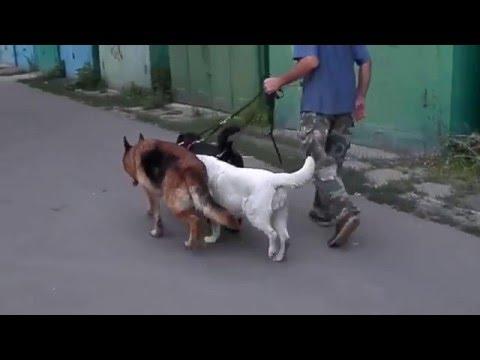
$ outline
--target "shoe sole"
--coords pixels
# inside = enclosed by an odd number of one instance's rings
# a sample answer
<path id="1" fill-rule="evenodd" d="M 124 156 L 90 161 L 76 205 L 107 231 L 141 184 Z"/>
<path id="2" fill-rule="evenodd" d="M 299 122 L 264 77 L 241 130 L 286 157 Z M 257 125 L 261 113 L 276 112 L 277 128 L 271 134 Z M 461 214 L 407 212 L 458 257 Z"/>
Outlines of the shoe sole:
<path id="1" fill-rule="evenodd" d="M 345 223 L 340 230 L 333 238 L 328 241 L 328 246 L 332 248 L 340 247 L 344 245 L 348 240 L 351 235 L 358 227 L 360 223 L 360 220 L 358 216 L 354 216 Z"/>

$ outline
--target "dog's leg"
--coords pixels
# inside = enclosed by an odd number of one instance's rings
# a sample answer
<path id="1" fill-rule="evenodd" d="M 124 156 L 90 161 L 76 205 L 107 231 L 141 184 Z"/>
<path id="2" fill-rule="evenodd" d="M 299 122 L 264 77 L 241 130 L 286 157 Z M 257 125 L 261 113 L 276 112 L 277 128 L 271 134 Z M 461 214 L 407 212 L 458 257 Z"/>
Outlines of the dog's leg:
<path id="1" fill-rule="evenodd" d="M 277 238 L 277 234 L 274 228 L 270 224 L 270 219 L 271 215 L 270 213 L 266 214 L 264 213 L 257 215 L 253 212 L 247 212 L 246 215 L 251 224 L 258 229 L 266 234 L 269 240 L 268 254 L 269 258 L 273 258 L 278 252 L 276 240 Z"/>
<path id="2" fill-rule="evenodd" d="M 263 230 L 268 237 L 269 241 L 268 254 L 269 258 L 273 259 L 279 251 L 277 247 L 276 238 L 277 240 L 277 234 L 273 228 L 269 227 Z"/>
<path id="3" fill-rule="evenodd" d="M 266 234 L 269 240 L 268 254 L 269 258 L 273 258 L 277 254 L 278 250 L 276 240 L 278 236 L 276 231 L 271 225 L 272 210 L 270 206 L 265 206 L 265 204 L 271 204 L 272 200 L 271 199 L 274 194 L 274 190 L 269 194 L 263 194 L 264 198 L 256 198 L 247 200 L 243 205 L 243 212 L 253 226 Z"/>
<path id="4" fill-rule="evenodd" d="M 153 198 L 153 194 L 152 196 L 148 190 L 144 188 L 145 191 L 147 196 L 148 202 L 148 206 L 147 215 L 149 216 L 153 216 L 154 214 L 154 209 L 155 201 Z"/>
<path id="5" fill-rule="evenodd" d="M 277 254 L 273 257 L 273 261 L 277 261 L 278 262 L 284 260 L 288 248 L 289 234 L 287 229 L 288 213 L 288 207 L 285 205 L 284 207 L 274 212 L 272 219 L 272 224 L 279 237 L 280 241 L 280 248 Z"/>
<path id="6" fill-rule="evenodd" d="M 192 212 L 185 217 L 185 221 L 188 223 L 190 232 L 189 233 L 189 239 L 185 243 L 185 247 L 188 249 L 193 249 L 201 247 L 204 243 L 201 238 L 201 222 L 199 216 Z"/>
<path id="7" fill-rule="evenodd" d="M 155 202 L 152 198 L 152 196 L 147 191 L 148 202 L 148 206 L 147 215 L 149 216 L 153 216 L 154 212 Z"/>
<path id="8" fill-rule="evenodd" d="M 153 196 L 149 196 L 149 198 L 151 202 L 151 208 L 153 211 L 153 228 L 150 233 L 152 237 L 159 237 L 163 236 L 164 231 L 163 229 L 163 225 L 160 213 L 159 199 L 157 197 Z"/>
<path id="9" fill-rule="evenodd" d="M 211 221 L 211 225 L 212 233 L 211 235 L 204 238 L 205 243 L 215 243 L 219 238 L 221 234 L 221 225 L 213 221 Z"/>

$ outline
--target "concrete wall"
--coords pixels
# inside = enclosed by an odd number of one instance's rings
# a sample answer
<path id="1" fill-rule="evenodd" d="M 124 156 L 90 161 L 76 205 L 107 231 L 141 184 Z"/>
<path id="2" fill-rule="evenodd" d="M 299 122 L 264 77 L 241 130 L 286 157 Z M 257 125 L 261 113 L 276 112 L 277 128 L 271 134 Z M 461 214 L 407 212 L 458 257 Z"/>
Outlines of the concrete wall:
<path id="1" fill-rule="evenodd" d="M 15 56 L 14 45 L 0 45 L 0 64 L 16 65 Z"/>
<path id="2" fill-rule="evenodd" d="M 37 64 L 37 58 L 34 49 L 34 45 L 14 45 L 15 49 L 15 54 L 17 67 L 26 72 L 31 71 Z"/>
<path id="3" fill-rule="evenodd" d="M 133 83 L 138 86 L 149 88 L 151 87 L 150 53 L 148 45 L 99 45 L 99 52 L 101 74 L 111 88 L 118 89 L 129 86 Z"/>

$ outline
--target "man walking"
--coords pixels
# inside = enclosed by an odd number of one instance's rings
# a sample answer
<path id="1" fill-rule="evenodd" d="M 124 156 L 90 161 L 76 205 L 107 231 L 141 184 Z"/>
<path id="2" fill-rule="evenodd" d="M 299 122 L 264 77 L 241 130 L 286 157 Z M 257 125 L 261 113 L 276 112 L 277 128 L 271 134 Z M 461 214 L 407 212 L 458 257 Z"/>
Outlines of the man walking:
<path id="1" fill-rule="evenodd" d="M 365 118 L 365 101 L 371 77 L 371 60 L 367 47 L 363 45 L 294 45 L 294 57 L 297 63 L 289 72 L 278 77 L 272 77 L 265 80 L 264 89 L 267 94 L 272 94 L 284 86 L 297 80 L 303 79 L 300 127 L 298 135 L 305 153 L 314 157 L 316 164 L 314 180 L 316 191 L 312 210 L 308 213 L 311 219 L 321 225 L 326 226 L 336 225 L 336 232 L 328 242 L 329 247 L 337 247 L 345 244 L 360 222 L 359 211 L 350 200 L 343 183 L 338 174 L 350 145 L 350 128 L 354 126 L 354 122 Z M 357 85 L 355 79 L 354 64 L 359 67 Z"/>

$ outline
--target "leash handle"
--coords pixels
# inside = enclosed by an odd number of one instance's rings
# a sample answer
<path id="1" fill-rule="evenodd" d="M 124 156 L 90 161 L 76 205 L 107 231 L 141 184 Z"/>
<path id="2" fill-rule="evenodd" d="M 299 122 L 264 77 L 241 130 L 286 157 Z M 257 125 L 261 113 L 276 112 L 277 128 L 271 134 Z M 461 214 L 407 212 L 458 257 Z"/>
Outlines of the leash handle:
<path id="1" fill-rule="evenodd" d="M 266 101 L 268 105 L 269 109 L 270 125 L 270 130 L 268 134 L 271 140 L 278 158 L 280 164 L 283 165 L 282 157 L 281 156 L 280 152 L 273 135 L 274 127 L 274 116 L 275 100 L 283 97 L 284 93 L 282 89 L 280 89 L 274 93 L 270 94 L 263 93 L 266 97 Z"/>
<path id="2" fill-rule="evenodd" d="M 276 99 L 280 99 L 284 97 L 284 93 L 283 89 L 279 89 L 275 94 Z"/>
<path id="3" fill-rule="evenodd" d="M 284 97 L 284 94 L 283 89 L 278 89 L 275 93 L 269 94 L 264 93 L 268 98 L 273 97 L 276 99 L 280 99 Z M 264 77 L 264 81 L 265 80 L 272 76 L 270 75 L 268 75 Z"/>

